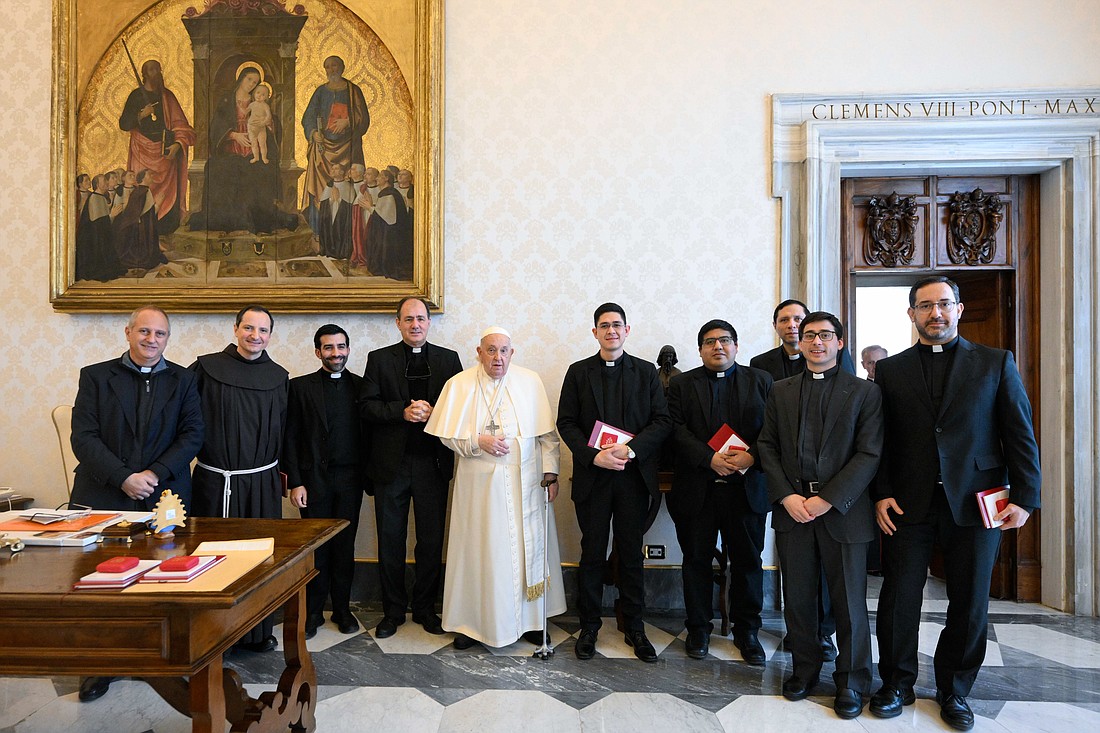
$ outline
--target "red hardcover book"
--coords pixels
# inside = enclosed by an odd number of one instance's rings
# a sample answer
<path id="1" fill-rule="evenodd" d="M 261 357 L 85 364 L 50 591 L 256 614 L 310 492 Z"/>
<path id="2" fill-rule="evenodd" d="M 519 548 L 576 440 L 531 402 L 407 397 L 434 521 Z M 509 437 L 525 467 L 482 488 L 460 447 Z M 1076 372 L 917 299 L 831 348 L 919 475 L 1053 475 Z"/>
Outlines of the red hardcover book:
<path id="1" fill-rule="evenodd" d="M 615 427 L 601 421 L 597 420 L 594 426 L 588 443 L 589 447 L 597 448 L 601 450 L 611 445 L 622 443 L 626 443 L 635 435 L 624 430 Z"/>
<path id="2" fill-rule="evenodd" d="M 101 573 L 122 573 L 137 567 L 140 558 L 129 556 L 116 556 L 100 563 L 96 567 L 96 572 Z"/>
<path id="3" fill-rule="evenodd" d="M 984 526 L 988 528 L 995 528 L 1000 526 L 1005 522 L 1002 520 L 994 520 L 995 516 L 1006 508 L 1009 503 L 1010 485 L 1005 485 L 975 493 Z"/>
<path id="4" fill-rule="evenodd" d="M 159 566 L 160 571 L 171 572 L 188 571 L 195 567 L 201 559 L 197 556 L 189 555 L 187 556 L 176 556 L 163 561 Z"/>
<path id="5" fill-rule="evenodd" d="M 187 570 L 173 571 L 165 568 L 163 563 L 158 567 L 145 574 L 140 578 L 139 583 L 145 584 L 152 583 L 185 583 L 200 575 L 225 560 L 226 555 L 214 555 L 204 556 L 195 556 L 198 561 L 194 566 Z"/>
<path id="6" fill-rule="evenodd" d="M 707 443 L 710 448 L 718 453 L 728 453 L 736 450 L 743 451 L 749 448 L 748 444 L 727 424 L 723 424 L 711 439 Z M 739 469 L 739 473 L 745 474 L 748 469 Z"/>

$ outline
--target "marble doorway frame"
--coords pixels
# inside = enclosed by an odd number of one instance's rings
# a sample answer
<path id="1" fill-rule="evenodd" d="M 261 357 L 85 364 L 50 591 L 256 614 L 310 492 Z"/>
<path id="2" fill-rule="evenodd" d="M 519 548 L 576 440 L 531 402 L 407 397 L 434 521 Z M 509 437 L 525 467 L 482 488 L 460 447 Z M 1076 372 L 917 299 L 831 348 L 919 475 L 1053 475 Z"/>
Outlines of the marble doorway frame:
<path id="1" fill-rule="evenodd" d="M 1043 471 L 1041 552 L 1042 604 L 1079 615 L 1100 616 L 1100 496 L 1100 404 L 1100 389 L 1097 327 L 1100 323 L 1100 160 L 1100 114 L 1023 114 L 1011 117 L 933 117 L 917 119 L 815 119 L 811 110 L 830 103 L 866 103 L 864 96 L 779 95 L 772 96 L 772 195 L 780 200 L 780 296 L 799 297 L 835 313 L 842 310 L 841 288 L 840 177 L 979 173 L 1038 174 L 1040 178 L 1040 398 L 1043 412 L 1036 416 L 1041 435 L 1041 462 Z M 995 100 L 1099 97 L 1100 89 L 1061 89 L 978 93 L 889 95 L 889 100 L 900 108 L 941 101 L 964 103 L 975 98 Z"/>

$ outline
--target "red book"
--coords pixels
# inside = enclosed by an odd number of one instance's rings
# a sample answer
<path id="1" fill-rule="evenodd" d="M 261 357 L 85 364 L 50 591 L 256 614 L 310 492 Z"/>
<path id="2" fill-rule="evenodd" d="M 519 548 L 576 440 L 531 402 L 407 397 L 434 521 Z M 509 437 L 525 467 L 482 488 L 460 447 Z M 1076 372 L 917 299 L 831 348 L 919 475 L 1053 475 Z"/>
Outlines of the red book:
<path id="1" fill-rule="evenodd" d="M 195 556 L 198 561 L 195 565 L 188 569 L 175 571 L 166 568 L 164 563 L 140 577 L 139 583 L 180 583 L 187 582 L 204 573 L 224 560 L 227 555 L 212 555 L 210 556 Z"/>
<path id="2" fill-rule="evenodd" d="M 100 563 L 96 567 L 96 572 L 108 574 L 122 573 L 137 567 L 140 558 L 129 556 L 116 556 Z"/>
<path id="3" fill-rule="evenodd" d="M 187 571 L 197 566 L 201 558 L 191 555 L 193 556 L 176 556 L 163 561 L 159 566 L 160 571 L 171 572 Z"/>
<path id="4" fill-rule="evenodd" d="M 727 424 L 723 424 L 711 439 L 707 443 L 710 448 L 718 453 L 726 453 L 736 450 L 743 451 L 749 448 L 748 444 Z M 739 473 L 745 474 L 748 469 L 739 469 Z"/>
<path id="5" fill-rule="evenodd" d="M 608 446 L 620 443 L 626 443 L 635 435 L 624 430 L 612 426 L 597 419 L 593 429 L 587 446 L 602 450 Z"/>
<path id="6" fill-rule="evenodd" d="M 715 452 L 724 453 L 733 450 L 747 450 L 749 446 L 735 431 L 724 423 L 715 434 L 708 442 L 708 446 L 712 448 Z"/>
<path id="7" fill-rule="evenodd" d="M 1010 489 L 1009 484 L 975 493 L 984 526 L 988 528 L 995 528 L 1000 526 L 1005 522 L 1002 520 L 994 520 L 995 516 L 1006 508 L 1010 501 L 1009 497 Z"/>

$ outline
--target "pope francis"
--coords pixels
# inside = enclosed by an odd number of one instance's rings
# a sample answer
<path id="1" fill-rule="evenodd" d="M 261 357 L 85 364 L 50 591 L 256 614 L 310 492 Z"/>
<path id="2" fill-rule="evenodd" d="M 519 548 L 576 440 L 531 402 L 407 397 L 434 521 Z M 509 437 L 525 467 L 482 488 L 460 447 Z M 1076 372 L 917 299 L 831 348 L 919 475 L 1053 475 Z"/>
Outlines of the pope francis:
<path id="1" fill-rule="evenodd" d="M 536 372 L 510 364 L 514 351 L 509 333 L 495 326 L 483 333 L 477 350 L 478 364 L 455 375 L 445 385 L 425 429 L 457 454 L 457 463 L 450 519 L 442 620 L 445 629 L 456 633 L 455 646 L 462 650 L 477 641 L 489 647 L 505 647 L 521 638 L 541 645 L 544 598 L 548 617 L 566 611 L 554 513 L 545 516 L 547 497 L 552 502 L 558 492 L 559 441 L 543 384 Z"/>

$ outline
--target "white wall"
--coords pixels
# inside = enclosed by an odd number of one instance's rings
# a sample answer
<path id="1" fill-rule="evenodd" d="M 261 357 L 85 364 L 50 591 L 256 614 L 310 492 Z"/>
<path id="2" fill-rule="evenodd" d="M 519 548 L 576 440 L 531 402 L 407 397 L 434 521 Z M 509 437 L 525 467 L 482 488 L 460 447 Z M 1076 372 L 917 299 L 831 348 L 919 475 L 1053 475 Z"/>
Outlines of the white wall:
<path id="1" fill-rule="evenodd" d="M 536 3 L 449 0 L 446 13 L 446 313 L 434 319 L 433 340 L 457 348 L 469 364 L 478 331 L 493 322 L 514 333 L 518 363 L 541 372 L 554 402 L 567 364 L 594 351 L 590 309 L 606 299 L 623 303 L 634 326 L 627 350 L 652 359 L 665 342 L 676 346 L 684 369 L 699 364 L 693 334 L 710 317 L 727 317 L 741 332 L 742 360 L 775 344 L 768 322 L 778 291 L 777 208 L 770 196 L 769 94 L 780 92 L 941 91 L 1093 85 L 1100 58 L 1100 2 L 1078 0 L 1051 7 L 1031 0 L 902 3 L 708 0 L 541 0 Z M 57 315 L 47 303 L 51 7 L 47 0 L 6 0 L 5 62 L 0 68 L 0 169 L 9 172 L 0 192 L 0 334 L 0 482 L 55 503 L 63 496 L 60 461 L 49 417 L 50 406 L 73 400 L 78 367 L 123 351 L 121 315 Z M 368 348 L 396 340 L 392 317 L 333 314 L 279 317 L 270 353 L 295 375 L 315 368 L 309 339 L 318 324 L 334 319 L 350 330 L 357 370 Z M 230 316 L 175 316 L 168 357 L 187 365 L 198 354 L 224 347 L 230 336 Z M 571 503 L 561 500 L 558 507 L 564 560 L 577 560 L 579 543 Z M 649 539 L 676 549 L 671 525 L 664 516 Z"/>

